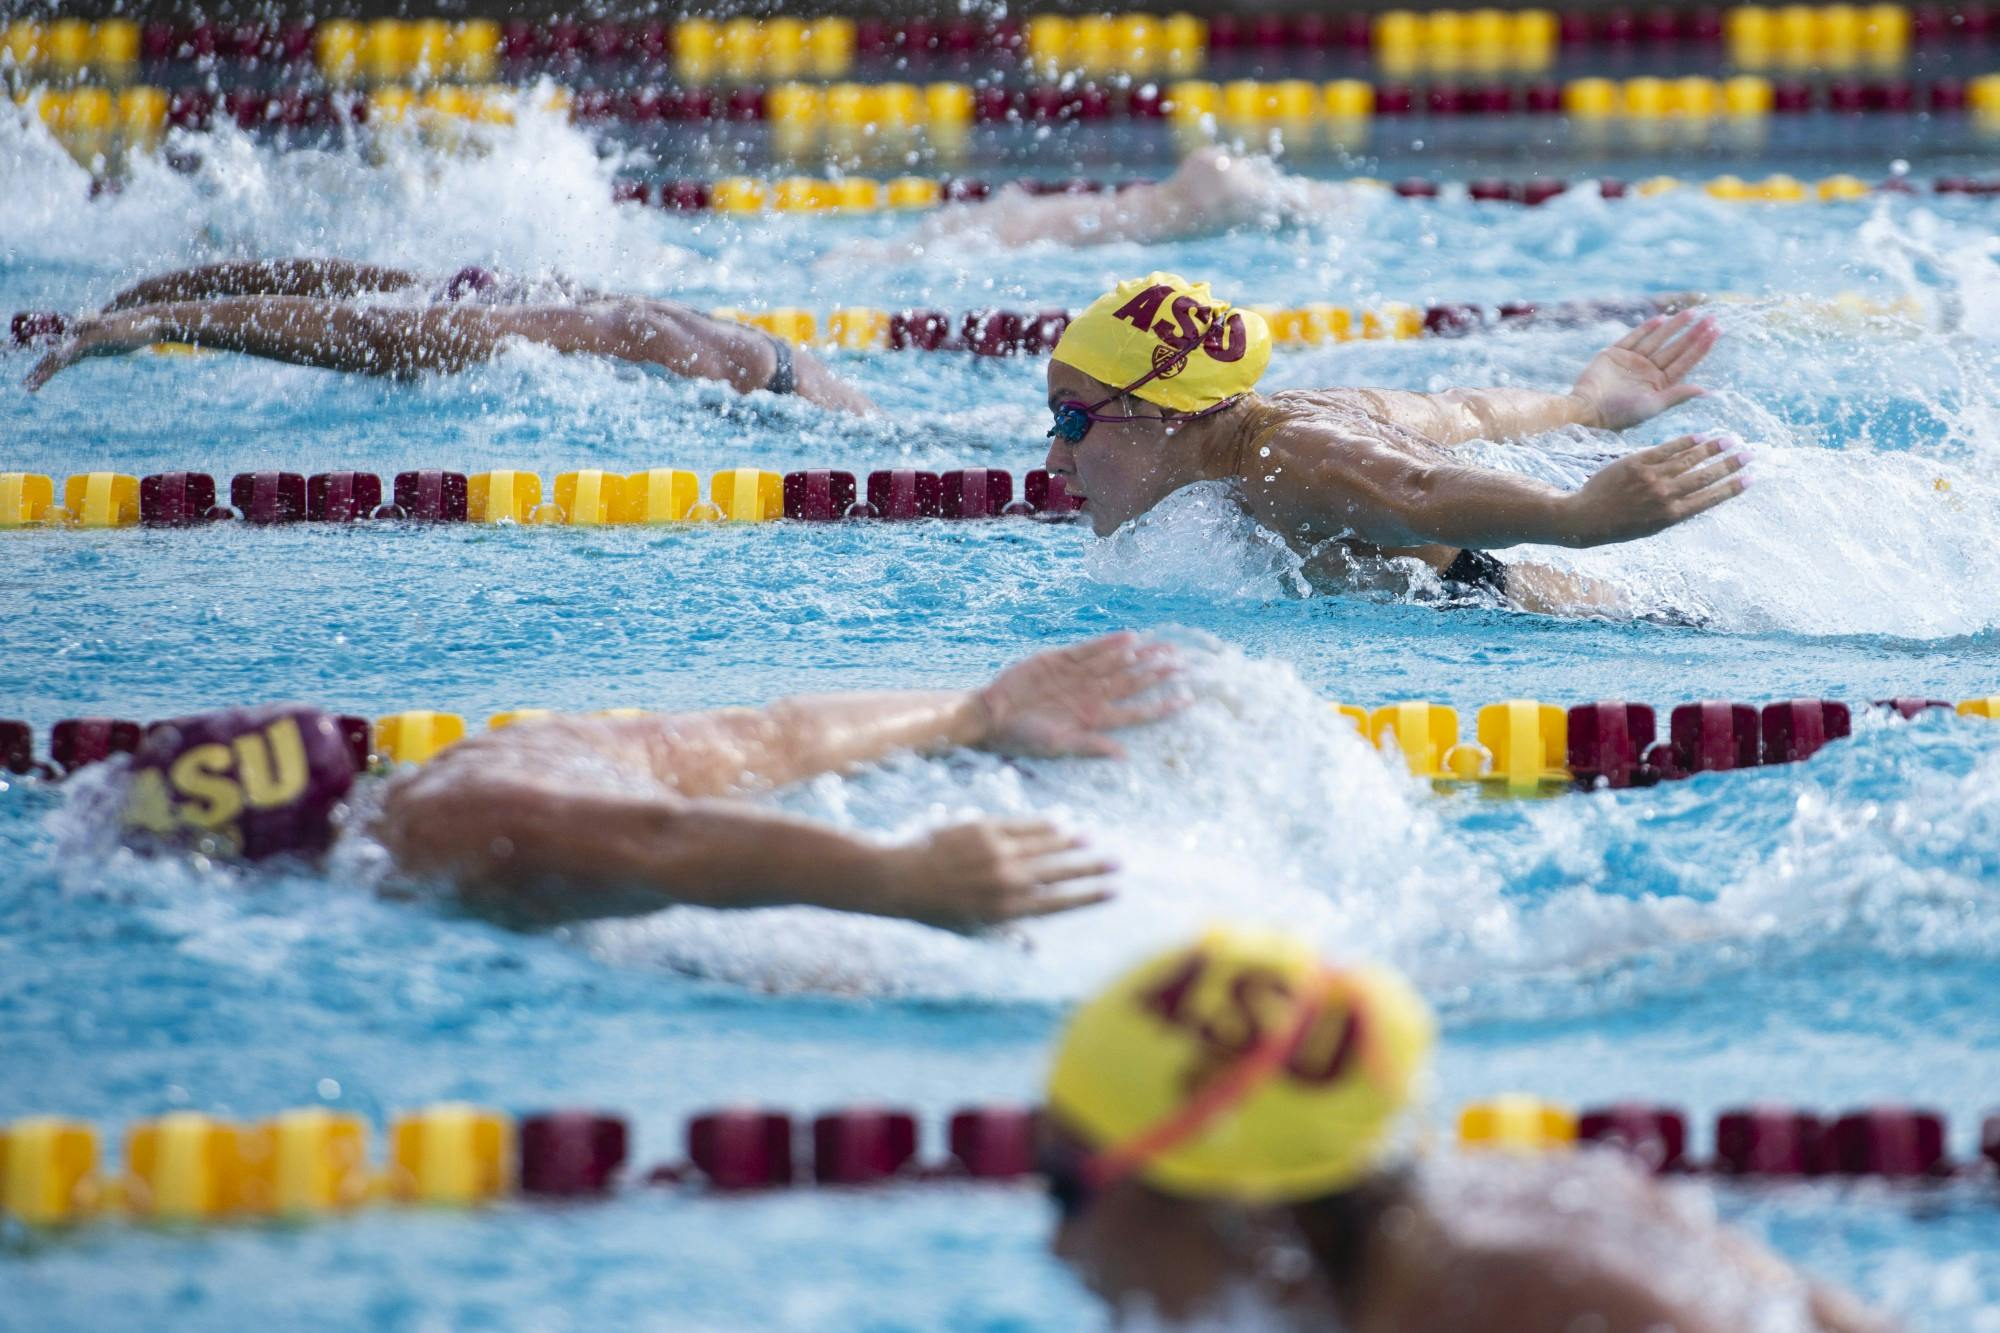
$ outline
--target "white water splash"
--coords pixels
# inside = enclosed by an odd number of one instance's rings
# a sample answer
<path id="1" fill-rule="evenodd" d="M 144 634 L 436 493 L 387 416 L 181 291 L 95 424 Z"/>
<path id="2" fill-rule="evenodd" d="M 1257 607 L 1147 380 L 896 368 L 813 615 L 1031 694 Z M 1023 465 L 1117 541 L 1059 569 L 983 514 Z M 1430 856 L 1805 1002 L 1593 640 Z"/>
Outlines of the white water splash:
<path id="1" fill-rule="evenodd" d="M 446 274 L 472 262 L 527 274 L 561 272 L 589 284 L 649 291 L 669 290 L 700 268 L 690 252 L 662 242 L 655 213 L 611 206 L 611 183 L 622 161 L 616 154 L 600 155 L 590 137 L 571 128 L 562 114 L 540 109 L 547 90 L 527 90 L 513 100 L 514 125 L 484 126 L 457 142 L 440 143 L 413 132 L 362 132 L 361 143 L 277 151 L 227 126 L 203 134 L 173 134 L 164 152 L 131 155 L 123 188 L 109 197 L 88 199 L 88 177 L 32 118 L 0 114 L 0 163 L 5 163 L 8 189 L 0 192 L 0 233 L 9 237 L 9 262 L 86 266 L 107 276 L 103 298 L 116 282 L 165 268 L 219 260 L 301 255 L 337 256 Z M 199 162 L 190 172 L 168 165 L 174 159 Z"/>

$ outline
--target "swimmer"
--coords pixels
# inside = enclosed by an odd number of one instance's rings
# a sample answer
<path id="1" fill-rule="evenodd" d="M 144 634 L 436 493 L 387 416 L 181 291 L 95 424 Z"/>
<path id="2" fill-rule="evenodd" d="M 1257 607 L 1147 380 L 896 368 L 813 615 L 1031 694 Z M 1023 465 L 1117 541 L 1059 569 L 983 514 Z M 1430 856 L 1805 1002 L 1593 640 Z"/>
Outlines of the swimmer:
<path id="1" fill-rule="evenodd" d="M 1397 1123 L 1427 1072 L 1434 1022 L 1406 981 L 1386 968 L 1332 968 L 1294 938 L 1220 927 L 1127 973 L 1073 1014 L 1056 1050 L 1042 1132 L 1043 1171 L 1060 1215 L 1053 1248 L 1124 1322 L 1234 1328 L 1343 1329 L 1363 1333 L 1580 1333 L 1731 1333 L 1754 1328 L 1819 1333 L 1883 1333 L 1894 1326 L 1835 1289 L 1811 1281 L 1748 1236 L 1720 1225 L 1694 1187 L 1660 1184 L 1614 1150 L 1587 1147 L 1558 1154 L 1402 1151 Z"/>
<path id="2" fill-rule="evenodd" d="M 1553 568 L 1498 560 L 1489 550 L 1523 544 L 1589 547 L 1642 539 L 1722 504 L 1748 488 L 1747 452 L 1726 437 L 1687 437 L 1618 457 L 1575 491 L 1453 459 L 1451 447 L 1473 440 L 1513 441 L 1571 425 L 1623 431 L 1705 392 L 1686 380 L 1721 336 L 1717 324 L 1690 311 L 1648 320 L 1588 364 L 1569 393 L 1462 389 L 1432 394 L 1373 389 L 1253 392 L 1270 356 L 1271 338 L 1262 317 L 1213 299 L 1208 286 L 1159 272 L 1120 284 L 1070 323 L 1048 366 L 1048 404 L 1055 417 L 1046 467 L 1087 503 L 1097 535 L 1108 535 L 1188 484 L 1227 481 L 1255 520 L 1287 540 L 1317 579 L 1356 587 L 1394 574 L 1390 559 L 1421 562 L 1456 596 L 1489 596 L 1533 612 L 1572 613 L 1621 609 L 1616 591 Z"/>
<path id="3" fill-rule="evenodd" d="M 732 909 L 795 904 L 907 919 L 959 932 L 1105 902 L 1112 863 L 1086 852 L 1084 841 L 1039 818 L 976 820 L 894 845 L 766 808 L 755 797 L 823 773 L 849 772 L 900 754 L 967 748 L 1030 757 L 1123 757 L 1113 731 L 1161 720 L 1185 704 L 1169 687 L 1178 671 L 1170 648 L 1122 632 L 1027 657 L 978 690 L 858 693 L 782 699 L 765 707 L 642 717 L 554 717 L 524 721 L 465 740 L 385 782 L 356 824 L 385 849 L 402 875 L 451 885 L 462 901 L 510 920 L 544 923 L 655 911 L 677 903 Z M 324 852 L 350 818 L 342 804 L 354 782 L 354 761 L 329 717 L 308 708 L 210 714 L 153 726 L 134 760 L 121 820 L 128 843 L 188 847 L 247 859 Z"/>
<path id="4" fill-rule="evenodd" d="M 124 354 L 159 343 L 180 343 L 330 369 L 404 377 L 424 372 L 457 371 L 492 358 L 510 341 L 537 343 L 560 352 L 616 359 L 690 378 L 721 382 L 743 394 L 758 390 L 794 395 L 823 407 L 860 414 L 875 410 L 863 392 L 835 376 L 814 354 L 757 329 L 718 319 L 674 301 L 593 291 L 559 277 L 519 280 L 471 266 L 439 281 L 401 269 L 345 261 L 308 259 L 225 263 L 152 277 L 118 294 L 100 314 L 78 320 L 24 380 L 33 392 L 62 370 L 88 357 Z M 393 302 L 363 302 L 370 297 L 399 297 Z"/>
<path id="5" fill-rule="evenodd" d="M 947 240 L 1013 249 L 1042 243 L 1078 247 L 1124 242 L 1151 244 L 1220 234 L 1240 226 L 1269 227 L 1329 218 L 1348 207 L 1352 198 L 1349 187 L 1287 175 L 1266 157 L 1232 155 L 1222 148 L 1206 147 L 1189 154 L 1165 181 L 1136 183 L 1109 193 L 1037 195 L 1010 183 L 982 202 L 951 205 L 929 214 L 909 238 L 855 243 L 844 254 L 872 261 L 915 258 Z"/>

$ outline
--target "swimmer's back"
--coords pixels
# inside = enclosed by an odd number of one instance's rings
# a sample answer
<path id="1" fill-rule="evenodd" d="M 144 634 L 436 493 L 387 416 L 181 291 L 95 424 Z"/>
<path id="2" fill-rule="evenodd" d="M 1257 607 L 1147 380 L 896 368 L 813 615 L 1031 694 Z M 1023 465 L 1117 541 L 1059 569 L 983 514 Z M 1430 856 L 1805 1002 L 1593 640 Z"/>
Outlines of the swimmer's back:
<path id="1" fill-rule="evenodd" d="M 1889 1328 L 1812 1285 L 1758 1244 L 1721 1226 L 1706 1195 L 1693 1186 L 1662 1185 L 1610 1151 L 1591 1150 L 1557 1156 L 1445 1154 L 1423 1163 L 1413 1183 L 1442 1230 L 1441 1245 L 1451 1256 L 1451 1280 L 1439 1281 L 1435 1270 L 1423 1262 L 1377 1264 L 1360 1332 L 1506 1328 L 1512 1333 L 1559 1332 L 1585 1326 L 1608 1333 L 1855 1333 Z M 1580 1307 L 1599 1316 L 1587 1324 L 1576 1323 Z M 1508 1310 L 1504 1324 L 1492 1322 L 1495 1309 Z"/>

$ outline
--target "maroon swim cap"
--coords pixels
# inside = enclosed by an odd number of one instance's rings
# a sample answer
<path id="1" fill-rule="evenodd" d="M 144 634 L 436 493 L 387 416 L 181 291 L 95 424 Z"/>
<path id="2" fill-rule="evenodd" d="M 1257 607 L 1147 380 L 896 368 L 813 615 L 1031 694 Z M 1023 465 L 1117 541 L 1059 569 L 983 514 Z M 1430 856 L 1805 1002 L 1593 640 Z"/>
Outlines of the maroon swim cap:
<path id="1" fill-rule="evenodd" d="M 333 838 L 332 813 L 352 786 L 356 772 L 352 751 L 332 718 L 312 708 L 280 705 L 256 709 L 235 709 L 155 723 L 133 757 L 132 778 L 121 821 L 128 840 L 192 848 L 254 860 L 286 852 L 308 854 L 324 851 Z"/>

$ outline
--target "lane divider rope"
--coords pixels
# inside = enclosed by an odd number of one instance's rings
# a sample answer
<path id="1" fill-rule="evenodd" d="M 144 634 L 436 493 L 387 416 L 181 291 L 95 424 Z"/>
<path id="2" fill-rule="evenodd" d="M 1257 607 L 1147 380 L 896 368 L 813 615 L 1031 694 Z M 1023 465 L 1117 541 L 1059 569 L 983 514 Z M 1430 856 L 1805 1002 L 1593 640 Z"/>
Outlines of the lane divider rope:
<path id="1" fill-rule="evenodd" d="M 1854 708 L 1836 700 L 1793 699 L 1758 705 L 1705 699 L 1673 706 L 1662 731 L 1653 705 L 1613 700 L 1569 706 L 1515 698 L 1478 707 L 1471 739 L 1462 740 L 1457 709 L 1428 701 L 1402 701 L 1370 709 L 1336 702 L 1328 705 L 1380 751 L 1400 757 L 1410 773 L 1444 790 L 1464 785 L 1507 796 L 1642 787 L 1702 775 L 1807 761 L 1832 741 L 1851 736 Z M 119 717 L 81 717 L 59 720 L 50 730 L 47 763 L 36 759 L 33 728 L 25 721 L 0 719 L 0 771 L 55 779 L 139 748 L 150 725 Z M 347 713 L 332 716 L 359 773 L 426 761 L 467 735 L 466 717 L 446 711 L 408 710 L 372 720 Z M 1910 720 L 1936 712 L 2000 721 L 2000 693 L 1955 701 L 1913 697 L 1876 700 L 1866 706 Z M 498 729 L 552 714 L 549 708 L 519 708 L 489 716 L 488 729 Z M 610 709 L 600 716 L 646 716 L 647 709 Z"/>
<path id="2" fill-rule="evenodd" d="M 558 1110 L 515 1116 L 489 1107 L 443 1102 L 393 1117 L 382 1163 L 373 1164 L 370 1126 L 359 1115 L 318 1107 L 294 1109 L 248 1125 L 189 1111 L 136 1122 L 125 1129 L 122 1171 L 107 1164 L 94 1125 L 58 1116 L 23 1116 L 0 1129 L 0 1215 L 31 1227 L 64 1227 L 107 1217 L 174 1224 L 327 1216 L 383 1202 L 471 1208 L 514 1198 L 605 1198 L 634 1183 L 724 1193 L 812 1184 L 846 1188 L 946 1181 L 1004 1184 L 1036 1178 L 1039 1110 L 1017 1106 L 970 1107 L 952 1114 L 942 1130 L 944 1156 L 928 1163 L 919 1155 L 923 1124 L 911 1110 L 876 1106 L 840 1109 L 803 1121 L 781 1110 L 736 1107 L 696 1115 L 686 1123 L 682 1158 L 626 1176 L 632 1136 L 627 1118 L 601 1110 Z M 1980 1158 L 1960 1163 L 1949 1156 L 1945 1115 L 1922 1107 L 1873 1105 L 1828 1118 L 1796 1107 L 1752 1104 L 1724 1110 L 1715 1120 L 1710 1158 L 1691 1156 L 1687 1114 L 1671 1106 L 1635 1102 L 1576 1109 L 1525 1094 L 1507 1094 L 1462 1106 L 1456 1118 L 1458 1144 L 1470 1151 L 1559 1152 L 1594 1143 L 1624 1151 L 1653 1173 L 1751 1180 L 1830 1178 L 1939 1182 L 1956 1176 L 1992 1179 L 2000 1161 L 2000 1113 L 1983 1119 Z"/>
<path id="3" fill-rule="evenodd" d="M 710 310 L 713 317 L 747 324 L 796 344 L 854 351 L 918 351 L 967 352 L 989 357 L 1043 354 L 1055 348 L 1073 316 L 1068 310 L 1017 311 L 989 309 L 952 314 L 934 309 L 889 310 L 848 305 L 821 314 L 792 306 L 756 311 L 727 307 Z M 1289 307 L 1252 303 L 1270 326 L 1274 342 L 1282 347 L 1307 347 L 1350 342 L 1463 336 L 1496 329 L 1576 326 L 1604 322 L 1636 323 L 1683 306 L 1683 295 L 1591 300 L 1521 301 L 1490 305 L 1460 301 L 1419 306 L 1396 301 L 1358 308 L 1318 302 Z M 1884 300 L 1851 291 L 1824 298 L 1790 298 L 1798 311 L 1846 326 L 1879 319 L 1921 324 L 1925 310 L 1915 298 Z M 56 311 L 21 311 L 10 320 L 10 339 L 15 347 L 51 346 L 69 333 L 73 318 Z M 199 350 L 182 344 L 162 344 L 153 352 L 172 354 Z M 1704 300 L 1738 304 L 1749 298 L 1714 293 Z"/>
<path id="4" fill-rule="evenodd" d="M 919 211 L 988 199 L 996 190 L 1011 186 L 1032 195 L 1092 195 L 1123 190 L 1152 181 L 1084 178 L 1027 178 L 997 183 L 971 177 L 900 177 L 884 181 L 866 176 L 765 178 L 738 176 L 712 179 L 680 178 L 655 180 L 626 177 L 613 182 L 611 201 L 682 212 L 765 213 L 848 215 Z M 1359 191 L 1379 191 L 1409 200 L 1540 206 L 1572 192 L 1588 192 L 1606 200 L 1624 200 L 1694 190 L 1725 202 L 1771 204 L 1844 204 L 1885 196 L 1939 195 L 1983 197 L 2000 195 L 2000 179 L 1947 174 L 1925 183 L 1898 176 L 1871 182 L 1846 172 L 1810 181 L 1778 172 L 1755 180 L 1727 174 L 1696 181 L 1660 174 L 1635 181 L 1611 178 L 1575 183 L 1559 178 L 1476 178 L 1460 183 L 1413 177 L 1391 181 L 1356 177 L 1332 182 Z"/>
<path id="5" fill-rule="evenodd" d="M 23 19 L 0 27 L 0 49 L 20 71 L 127 70 L 138 64 L 312 68 L 333 80 L 490 76 L 502 64 L 513 70 L 635 67 L 691 80 L 847 75 L 858 60 L 890 67 L 991 61 L 994 71 L 1023 70 L 1037 77 L 1186 75 L 1210 61 L 1261 66 L 1280 56 L 1320 65 L 1336 53 L 1377 63 L 1386 71 L 1545 70 L 1562 54 L 1595 48 L 1713 58 L 1718 49 L 1735 68 L 1881 68 L 1903 64 L 1912 44 L 1975 43 L 1992 32 L 1991 10 L 1978 3 L 1955 6 L 1801 5 L 1555 11 L 1545 8 L 1220 15 L 1205 20 L 1187 13 L 1041 14 L 1025 20 L 797 18 L 617 22 L 415 18 L 311 19 L 280 25 Z"/>
<path id="6" fill-rule="evenodd" d="M 282 471 L 239 472 L 222 493 L 209 473 L 176 471 L 138 477 L 107 471 L 71 474 L 58 490 L 48 474 L 0 472 L 0 529 L 72 526 L 85 528 L 196 527 L 233 519 L 261 525 L 393 521 L 413 524 L 498 523 L 579 527 L 724 522 L 974 519 L 1007 517 L 1066 518 L 1083 508 L 1062 478 L 1037 468 L 1026 473 L 1018 500 L 1011 471 L 994 468 L 876 470 L 862 479 L 849 470 L 817 469 L 785 473 L 753 468 L 724 469 L 710 474 L 706 502 L 694 471 L 663 467 L 624 473 L 591 468 L 562 472 L 547 492 L 537 472 L 502 469 L 473 474 L 444 470 L 413 470 L 397 473 L 386 491 L 377 473 L 352 471 L 306 474 Z"/>
<path id="7" fill-rule="evenodd" d="M 955 82 L 672 86 L 557 85 L 548 106 L 578 123 L 641 126 L 678 122 L 769 123 L 781 153 L 799 152 L 822 136 L 875 138 L 923 132 L 947 148 L 975 125 L 1095 125 L 1120 120 L 1169 122 L 1193 139 L 1219 130 L 1238 135 L 1298 137 L 1314 124 L 1345 128 L 1377 117 L 1563 115 L 1581 124 L 1683 125 L 1749 123 L 1808 114 L 1975 114 L 1985 126 L 2000 117 L 2000 71 L 1972 76 L 1775 78 L 1758 75 L 1493 80 L 1436 79 L 1428 82 L 1302 79 L 1150 82 L 1127 87 L 1073 82 L 1012 86 Z M 155 143 L 167 128 L 204 130 L 228 119 L 244 130 L 296 131 L 398 123 L 417 117 L 510 124 L 527 94 L 508 85 L 451 83 L 425 86 L 387 85 L 364 91 L 337 87 L 22 85 L 13 94 L 61 137 L 118 135 L 139 144 Z"/>

